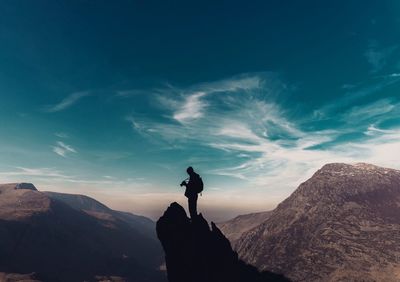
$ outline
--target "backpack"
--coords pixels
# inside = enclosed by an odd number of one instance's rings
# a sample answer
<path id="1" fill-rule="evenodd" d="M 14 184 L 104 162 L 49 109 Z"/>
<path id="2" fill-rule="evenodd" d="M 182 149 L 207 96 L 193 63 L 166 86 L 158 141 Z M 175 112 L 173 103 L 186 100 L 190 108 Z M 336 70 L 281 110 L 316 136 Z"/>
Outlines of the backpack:
<path id="1" fill-rule="evenodd" d="M 197 175 L 194 180 L 195 180 L 193 184 L 194 188 L 194 191 L 197 193 L 201 193 L 203 191 L 204 185 L 202 179 L 199 175 Z"/>

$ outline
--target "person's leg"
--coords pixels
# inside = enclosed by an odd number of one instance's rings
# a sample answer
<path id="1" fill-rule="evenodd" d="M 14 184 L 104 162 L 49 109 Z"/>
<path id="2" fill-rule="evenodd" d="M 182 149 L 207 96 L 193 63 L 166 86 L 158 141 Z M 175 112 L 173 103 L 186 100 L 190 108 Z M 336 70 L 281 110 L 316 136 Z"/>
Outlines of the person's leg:
<path id="1" fill-rule="evenodd" d="M 188 198 L 189 212 L 192 219 L 196 216 L 197 216 L 197 200 L 198 196 L 197 194 Z"/>
<path id="2" fill-rule="evenodd" d="M 196 217 L 197 215 L 197 206 L 198 194 L 196 194 L 193 200 L 194 201 L 193 206 L 193 212 Z"/>

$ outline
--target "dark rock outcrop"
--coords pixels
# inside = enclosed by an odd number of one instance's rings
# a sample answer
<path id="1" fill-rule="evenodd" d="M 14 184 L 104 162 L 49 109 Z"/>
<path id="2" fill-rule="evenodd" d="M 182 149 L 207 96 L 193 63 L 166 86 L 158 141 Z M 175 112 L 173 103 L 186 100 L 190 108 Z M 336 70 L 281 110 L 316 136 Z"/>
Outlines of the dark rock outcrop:
<path id="1" fill-rule="evenodd" d="M 164 249 L 169 282 L 237 282 L 288 281 L 283 276 L 269 272 L 260 273 L 253 267 L 239 260 L 237 254 L 232 249 L 229 241 L 222 233 L 214 223 L 211 223 L 211 229 L 205 219 L 200 215 L 192 221 L 188 218 L 184 209 L 178 203 L 172 203 L 161 218 L 158 221 L 156 227 L 158 237 L 160 240 Z"/>
<path id="2" fill-rule="evenodd" d="M 31 183 L 18 183 L 17 185 L 16 183 L 15 189 L 25 189 L 30 190 L 37 191 L 36 187 Z"/>

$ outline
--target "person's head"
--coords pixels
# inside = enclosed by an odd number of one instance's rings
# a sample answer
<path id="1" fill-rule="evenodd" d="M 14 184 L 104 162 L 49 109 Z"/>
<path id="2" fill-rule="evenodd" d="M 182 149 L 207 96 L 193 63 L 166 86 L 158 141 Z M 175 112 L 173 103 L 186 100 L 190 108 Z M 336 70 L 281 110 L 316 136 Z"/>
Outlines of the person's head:
<path id="1" fill-rule="evenodd" d="M 194 171 L 192 167 L 190 166 L 189 166 L 186 171 L 187 171 L 187 172 L 190 176 Z"/>

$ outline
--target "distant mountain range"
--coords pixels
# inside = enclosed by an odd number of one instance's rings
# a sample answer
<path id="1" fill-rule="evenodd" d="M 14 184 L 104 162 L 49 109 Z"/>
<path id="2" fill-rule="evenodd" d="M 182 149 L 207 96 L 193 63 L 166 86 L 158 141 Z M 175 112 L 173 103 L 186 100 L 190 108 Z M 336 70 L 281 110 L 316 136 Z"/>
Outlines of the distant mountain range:
<path id="1" fill-rule="evenodd" d="M 283 274 L 294 281 L 400 281 L 400 171 L 362 163 L 352 165 L 337 163 L 325 165 L 308 180 L 300 185 L 291 196 L 278 205 L 273 211 L 242 216 L 218 225 L 234 245 L 241 258 L 263 270 L 267 270 Z"/>
<path id="2" fill-rule="evenodd" d="M 266 273 L 279 273 L 294 281 L 389 281 L 400 281 L 400 171 L 362 163 L 352 165 L 334 163 L 325 165 L 308 180 L 300 185 L 292 194 L 272 211 L 243 215 L 218 225 L 238 253 L 241 259 Z M 165 274 L 159 271 L 159 266 L 164 260 L 164 254 L 155 232 L 155 223 L 148 218 L 110 209 L 101 203 L 87 196 L 38 191 L 34 185 L 26 183 L 0 184 L 0 280 L 53 281 L 124 281 L 153 282 L 166 281 Z M 177 206 L 177 216 L 168 216 L 168 227 L 161 237 L 166 242 L 177 242 L 177 246 L 167 247 L 174 254 L 180 253 L 178 261 L 185 262 L 185 244 L 198 236 L 208 237 L 210 232 L 216 236 L 217 250 L 221 247 L 230 263 L 240 263 L 215 226 L 210 230 L 205 221 L 198 221 L 203 233 L 192 238 L 188 235 L 195 225 L 190 222 Z M 206 253 L 208 244 L 191 244 Z M 193 227 L 179 231 L 178 224 Z M 179 264 L 175 264 L 177 273 L 182 273 Z M 246 269 L 251 270 L 259 278 L 249 265 Z M 230 277 L 225 271 L 224 277 Z"/>
<path id="3" fill-rule="evenodd" d="M 0 277 L 6 277 L 6 273 L 36 273 L 32 277 L 41 281 L 96 281 L 122 279 L 129 281 L 165 281 L 165 275 L 158 270 L 163 260 L 163 252 L 155 232 L 155 223 L 147 218 L 129 213 L 112 210 L 94 199 L 81 195 L 74 195 L 50 192 L 39 192 L 34 185 L 26 183 L 0 184 Z M 9 274 L 10 277 L 18 277 L 17 274 Z"/>

